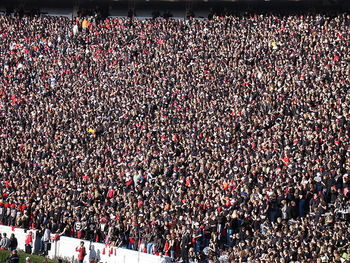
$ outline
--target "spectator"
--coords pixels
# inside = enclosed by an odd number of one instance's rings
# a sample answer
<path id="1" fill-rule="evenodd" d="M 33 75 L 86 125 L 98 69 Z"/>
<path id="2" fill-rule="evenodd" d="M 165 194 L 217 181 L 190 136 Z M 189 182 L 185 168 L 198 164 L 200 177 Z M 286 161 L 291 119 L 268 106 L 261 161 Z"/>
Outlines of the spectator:
<path id="1" fill-rule="evenodd" d="M 84 259 L 84 258 L 86 255 L 86 251 L 84 246 L 84 242 L 82 240 L 80 243 L 80 247 L 78 247 L 77 246 L 76 251 L 79 252 L 78 259 L 78 263 L 83 263 Z"/>
<path id="2" fill-rule="evenodd" d="M 19 257 L 17 253 L 17 250 L 13 250 L 11 256 L 9 257 L 9 261 L 12 263 L 18 263 L 19 261 Z"/>
<path id="3" fill-rule="evenodd" d="M 51 245 L 50 240 L 51 242 L 51 232 L 48 225 L 46 225 L 44 229 L 44 233 L 41 239 L 42 244 L 43 248 L 44 255 L 46 256 Z"/>
<path id="4" fill-rule="evenodd" d="M 166 263 L 167 261 L 165 257 L 164 257 L 162 252 L 160 252 L 159 255 L 159 263 Z"/>
<path id="5" fill-rule="evenodd" d="M 11 233 L 10 240 L 10 251 L 12 251 L 16 249 L 17 249 L 18 243 L 17 238 L 16 238 L 14 233 Z"/>
<path id="6" fill-rule="evenodd" d="M 8 238 L 6 233 L 3 233 L 3 237 L 0 242 L 0 248 L 2 249 L 9 250 L 9 249 L 11 242 L 9 238 Z"/>
<path id="7" fill-rule="evenodd" d="M 182 260 L 184 263 L 188 263 L 188 255 L 190 244 L 190 239 L 189 234 L 190 230 L 188 229 L 184 229 L 181 242 L 181 256 Z"/>
<path id="8" fill-rule="evenodd" d="M 151 252 L 169 251 L 173 259 L 186 258 L 191 245 L 197 253 L 208 247 L 204 260 L 228 255 L 234 262 L 245 260 L 290 261 L 338 256 L 334 252 L 346 242 L 340 233 L 348 233 L 347 211 L 350 204 L 349 179 L 349 89 L 350 60 L 349 55 L 349 14 L 336 15 L 254 14 L 213 16 L 211 20 L 130 20 L 122 18 L 110 18 L 99 21 L 83 17 L 72 20 L 60 17 L 17 17 L 0 16 L 0 98 L 0 220 L 2 224 L 19 226 L 28 230 L 46 226 L 57 236 L 71 236 Z M 185 237 L 183 226 L 195 235 Z M 331 247 L 331 252 L 323 251 L 322 247 Z M 26 250 L 31 249 L 30 242 L 26 242 Z"/>
<path id="9" fill-rule="evenodd" d="M 29 231 L 27 235 L 26 234 L 25 243 L 25 253 L 30 254 L 31 254 L 33 245 L 33 236 L 32 231 Z"/>

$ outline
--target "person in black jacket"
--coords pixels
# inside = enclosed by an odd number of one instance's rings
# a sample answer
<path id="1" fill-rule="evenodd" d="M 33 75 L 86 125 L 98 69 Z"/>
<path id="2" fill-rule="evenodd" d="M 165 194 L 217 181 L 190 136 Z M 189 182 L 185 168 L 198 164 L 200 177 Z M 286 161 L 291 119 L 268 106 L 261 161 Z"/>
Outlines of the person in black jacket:
<path id="1" fill-rule="evenodd" d="M 13 251 L 17 248 L 18 244 L 17 238 L 15 236 L 13 232 L 10 237 L 10 251 Z"/>
<path id="2" fill-rule="evenodd" d="M 298 207 L 297 207 L 295 202 L 293 201 L 291 201 L 291 202 L 287 208 L 287 212 L 288 218 L 295 219 L 297 218 L 298 214 Z"/>
<path id="3" fill-rule="evenodd" d="M 90 220 L 88 224 L 87 230 L 88 228 L 86 235 L 87 233 L 86 239 L 89 240 L 94 240 L 95 238 L 96 229 L 96 225 L 94 221 L 92 220 Z"/>
<path id="4" fill-rule="evenodd" d="M 181 244 L 181 255 L 183 262 L 184 263 L 188 263 L 188 257 L 189 245 L 190 239 L 189 234 L 189 230 L 184 230 L 182 237 Z"/>
<path id="5" fill-rule="evenodd" d="M 12 253 L 13 254 L 9 257 L 9 261 L 12 263 L 18 263 L 19 261 L 19 257 L 17 253 L 17 250 L 13 250 Z"/>
<path id="6" fill-rule="evenodd" d="M 5 213 L 6 209 L 3 204 L 4 203 L 0 203 L 0 222 L 3 223 Z"/>

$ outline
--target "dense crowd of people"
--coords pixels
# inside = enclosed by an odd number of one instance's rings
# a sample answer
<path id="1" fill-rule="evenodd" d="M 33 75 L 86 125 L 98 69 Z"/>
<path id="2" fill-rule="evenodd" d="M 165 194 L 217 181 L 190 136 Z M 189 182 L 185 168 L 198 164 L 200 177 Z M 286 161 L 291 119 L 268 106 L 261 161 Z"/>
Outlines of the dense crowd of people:
<path id="1" fill-rule="evenodd" d="M 170 256 L 173 261 L 194 262 L 349 262 L 350 252 L 347 248 L 350 233 L 348 219 L 349 193 L 349 134 L 350 16 L 344 13 L 332 17 L 324 15 L 268 15 L 215 16 L 209 20 L 132 20 L 124 18 L 110 18 L 100 21 L 93 18 L 79 18 L 72 20 L 61 17 L 0 17 L 0 190 L 0 220 L 1 224 L 31 229 L 49 230 L 56 234 L 106 243 L 106 246 L 121 247 Z"/>

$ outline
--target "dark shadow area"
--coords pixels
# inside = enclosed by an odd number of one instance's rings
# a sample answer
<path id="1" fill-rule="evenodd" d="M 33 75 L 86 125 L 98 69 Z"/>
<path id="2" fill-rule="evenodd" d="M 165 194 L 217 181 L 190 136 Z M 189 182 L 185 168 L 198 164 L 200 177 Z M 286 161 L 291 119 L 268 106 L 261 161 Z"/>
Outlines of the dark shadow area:
<path id="1" fill-rule="evenodd" d="M 302 13 L 345 12 L 350 10 L 350 1 L 342 0 L 259 0 L 254 0 L 250 1 L 244 0 L 222 1 L 212 0 L 195 0 L 191 2 L 187 2 L 184 0 L 171 1 L 153 0 L 137 0 L 133 1 L 123 0 L 82 0 L 78 1 L 66 0 L 28 0 L 24 1 L 16 0 L 11 1 L 1 1 L 0 6 L 5 13 L 9 14 L 13 13 L 20 16 L 27 15 L 31 16 L 40 14 L 41 9 L 47 8 L 64 9 L 73 9 L 74 3 L 79 5 L 79 16 L 96 16 L 100 18 L 104 18 L 108 16 L 116 10 L 121 14 L 131 17 L 136 17 L 139 11 L 150 10 L 150 17 L 157 18 L 155 17 L 171 18 L 174 13 L 182 12 L 188 16 L 199 18 L 204 18 L 203 13 L 214 15 L 234 14 L 247 12 L 260 13 L 278 12 L 287 13 Z"/>

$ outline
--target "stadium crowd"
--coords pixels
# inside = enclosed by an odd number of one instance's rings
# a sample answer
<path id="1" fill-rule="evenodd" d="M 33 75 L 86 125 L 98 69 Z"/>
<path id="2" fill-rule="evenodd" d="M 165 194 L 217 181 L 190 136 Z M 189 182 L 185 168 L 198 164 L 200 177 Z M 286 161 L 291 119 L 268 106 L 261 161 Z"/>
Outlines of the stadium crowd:
<path id="1" fill-rule="evenodd" d="M 350 95 L 348 90 L 350 83 L 350 15 L 342 14 L 332 17 L 324 15 L 268 15 L 215 16 L 209 20 L 131 20 L 124 18 L 110 18 L 100 21 L 93 18 L 79 18 L 72 20 L 61 17 L 0 17 L 0 174 L 0 220 L 2 224 L 30 229 L 49 229 L 53 233 L 106 243 L 108 247 L 125 247 L 148 253 L 162 253 L 182 262 L 282 262 L 349 262 L 350 251 L 346 250 L 350 235 L 348 216 L 349 197 Z"/>

